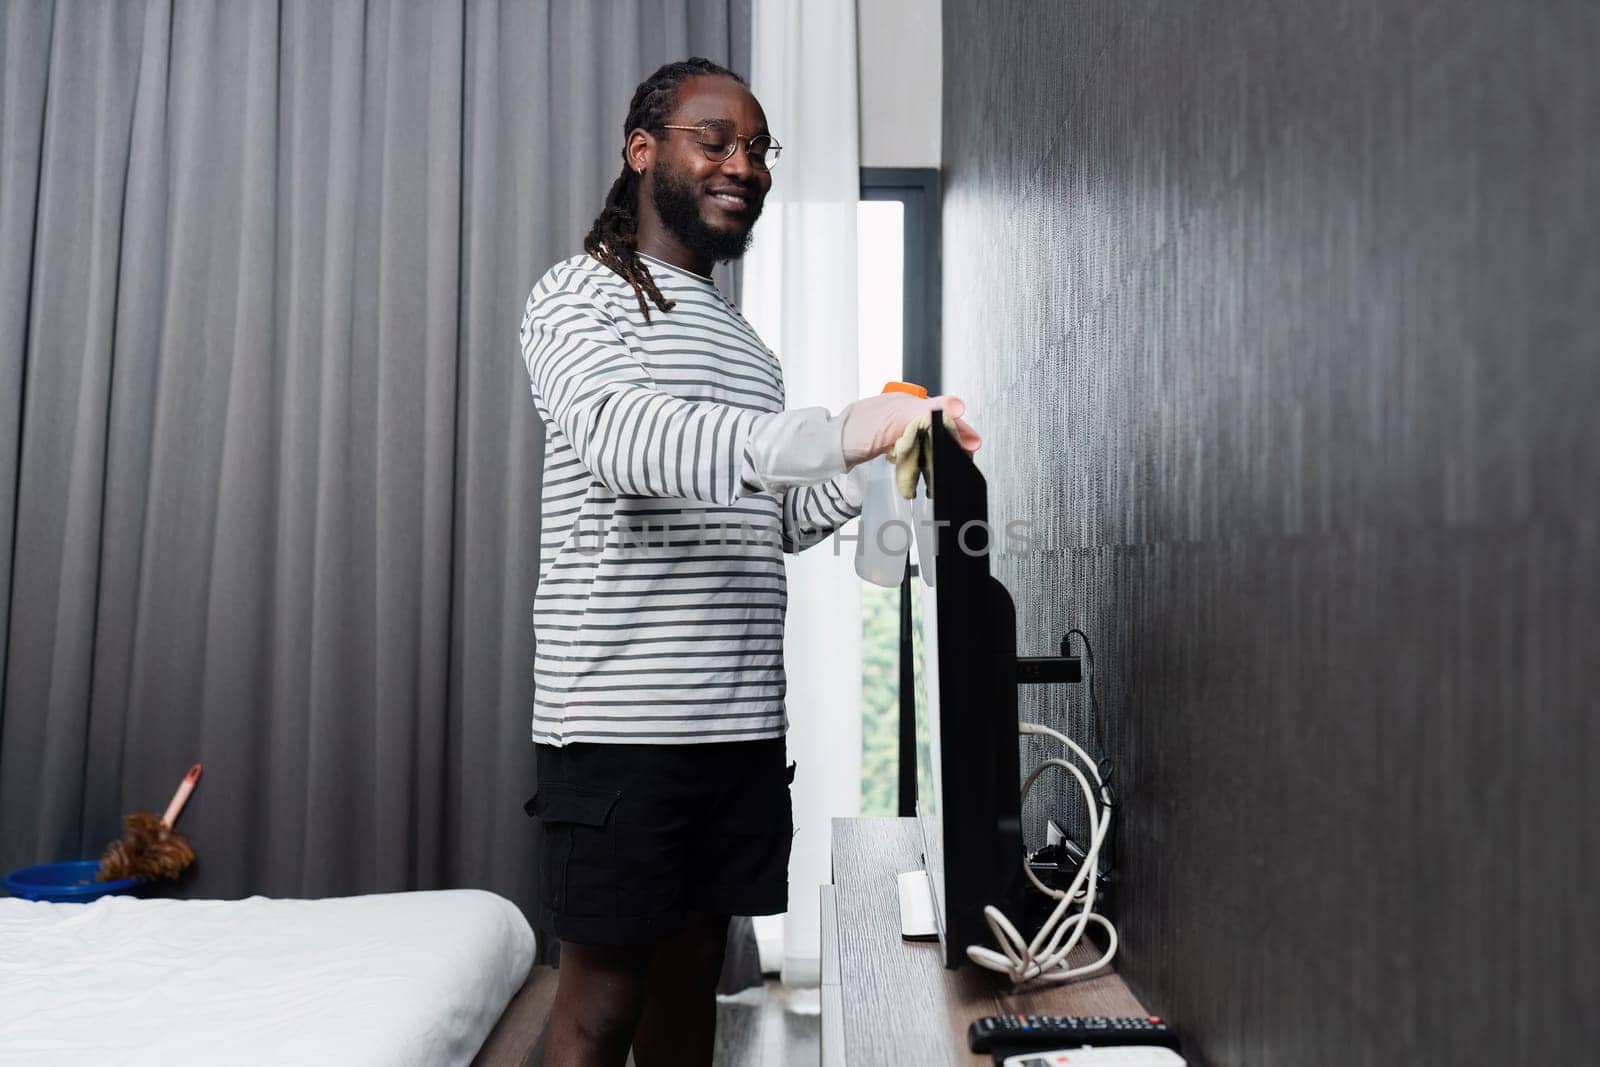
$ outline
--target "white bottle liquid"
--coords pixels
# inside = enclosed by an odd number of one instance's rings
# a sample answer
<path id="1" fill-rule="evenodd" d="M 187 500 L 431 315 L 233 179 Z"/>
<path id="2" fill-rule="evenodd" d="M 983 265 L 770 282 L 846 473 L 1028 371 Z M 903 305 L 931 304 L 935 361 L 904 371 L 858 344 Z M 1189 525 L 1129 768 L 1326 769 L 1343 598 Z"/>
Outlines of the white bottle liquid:
<path id="1" fill-rule="evenodd" d="M 862 506 L 860 536 L 856 544 L 855 570 L 862 579 L 884 587 L 898 587 L 904 577 L 908 552 L 913 538 L 910 502 L 901 497 L 895 482 L 894 466 L 886 456 L 869 460 Z"/>

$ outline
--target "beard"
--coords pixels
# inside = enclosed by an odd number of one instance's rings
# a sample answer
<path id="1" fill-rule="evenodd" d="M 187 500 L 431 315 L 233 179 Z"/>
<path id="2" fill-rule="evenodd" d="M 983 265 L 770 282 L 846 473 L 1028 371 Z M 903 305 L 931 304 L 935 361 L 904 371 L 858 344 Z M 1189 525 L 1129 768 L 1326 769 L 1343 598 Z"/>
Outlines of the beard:
<path id="1" fill-rule="evenodd" d="M 664 226 L 690 250 L 714 263 L 737 259 L 747 251 L 753 238 L 753 227 L 761 212 L 762 204 L 754 190 L 749 192 L 752 209 L 747 222 L 741 229 L 723 230 L 707 224 L 701 214 L 699 200 L 691 184 L 681 174 L 658 166 L 654 172 L 651 188 L 651 200 Z"/>

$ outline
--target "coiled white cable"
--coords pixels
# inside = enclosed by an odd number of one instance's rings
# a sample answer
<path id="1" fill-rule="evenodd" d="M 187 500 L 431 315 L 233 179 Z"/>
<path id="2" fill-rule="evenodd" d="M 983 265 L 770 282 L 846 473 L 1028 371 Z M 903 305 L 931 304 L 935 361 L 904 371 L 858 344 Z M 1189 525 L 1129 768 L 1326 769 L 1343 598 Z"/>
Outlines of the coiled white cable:
<path id="1" fill-rule="evenodd" d="M 1022 734 L 1049 736 L 1063 743 L 1071 754 L 1088 768 L 1098 792 L 1081 769 L 1069 760 L 1051 758 L 1042 762 L 1028 777 L 1022 788 L 1023 799 L 1047 767 L 1063 768 L 1076 779 L 1086 803 L 1089 827 L 1089 842 L 1084 859 L 1065 892 L 1045 885 L 1024 862 L 1024 873 L 1039 891 L 1058 900 L 1057 906 L 1031 941 L 1026 940 L 1009 919 L 995 906 L 986 906 L 984 915 L 1001 951 L 975 945 L 967 947 L 968 958 L 978 965 L 1009 976 L 1015 986 L 1058 983 L 1085 977 L 1107 966 L 1116 953 L 1119 938 L 1112 922 L 1094 911 L 1098 879 L 1098 857 L 1110 827 L 1110 799 L 1097 765 L 1080 746 L 1062 733 L 1040 724 L 1022 723 L 1019 729 Z M 1073 968 L 1066 962 L 1092 921 L 1107 932 L 1107 949 L 1095 962 Z M 1078 910 L 1068 914 L 1076 904 Z"/>

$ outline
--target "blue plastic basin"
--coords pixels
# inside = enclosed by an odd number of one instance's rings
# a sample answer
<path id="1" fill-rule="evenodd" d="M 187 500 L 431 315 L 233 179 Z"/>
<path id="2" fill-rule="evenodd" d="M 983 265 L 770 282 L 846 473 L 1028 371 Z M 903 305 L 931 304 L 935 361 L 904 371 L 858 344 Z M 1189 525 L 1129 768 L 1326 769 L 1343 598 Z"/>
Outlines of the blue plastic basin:
<path id="1" fill-rule="evenodd" d="M 95 882 L 100 860 L 89 859 L 40 865 L 19 869 L 8 874 L 0 881 L 8 892 L 16 897 L 33 900 L 66 903 L 87 902 L 109 894 L 128 893 L 145 883 L 143 878 L 129 878 L 105 882 Z"/>

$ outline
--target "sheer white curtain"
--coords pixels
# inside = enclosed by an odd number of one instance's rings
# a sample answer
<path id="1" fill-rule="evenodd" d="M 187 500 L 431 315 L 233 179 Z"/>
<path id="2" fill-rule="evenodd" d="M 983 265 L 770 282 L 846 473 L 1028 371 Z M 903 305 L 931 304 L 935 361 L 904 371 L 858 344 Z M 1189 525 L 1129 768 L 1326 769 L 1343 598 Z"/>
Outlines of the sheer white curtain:
<path id="1" fill-rule="evenodd" d="M 764 107 L 772 132 L 785 147 L 753 246 L 744 261 L 744 313 L 783 362 L 789 407 L 823 405 L 834 411 L 858 396 L 856 211 L 859 194 L 858 86 L 855 0 L 763 0 L 753 5 L 752 89 Z M 783 924 L 785 982 L 815 985 L 820 970 L 819 886 L 830 881 L 829 826 L 832 817 L 859 813 L 861 760 L 861 595 L 853 564 L 853 546 L 834 538 L 788 560 L 789 600 L 786 643 L 790 758 L 799 764 L 793 792 L 797 831 L 790 867 L 790 910 Z"/>

